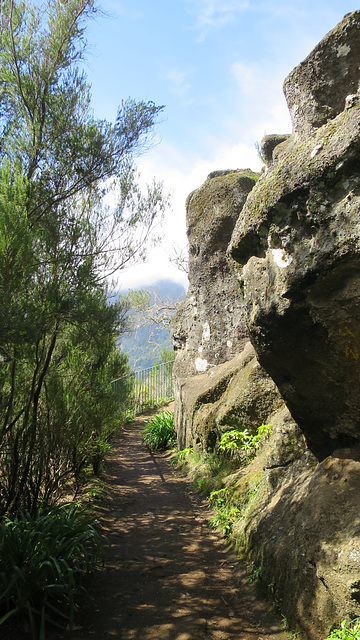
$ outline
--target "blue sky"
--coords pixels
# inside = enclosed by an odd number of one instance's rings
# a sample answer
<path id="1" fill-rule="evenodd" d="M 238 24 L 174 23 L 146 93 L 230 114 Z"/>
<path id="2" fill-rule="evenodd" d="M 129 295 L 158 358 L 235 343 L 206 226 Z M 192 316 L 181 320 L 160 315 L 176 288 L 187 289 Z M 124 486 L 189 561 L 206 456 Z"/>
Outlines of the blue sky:
<path id="1" fill-rule="evenodd" d="M 121 275 L 122 286 L 137 286 L 150 283 L 162 277 L 181 278 L 168 261 L 174 243 L 180 247 L 185 246 L 185 199 L 189 192 L 202 184 L 211 170 L 233 168 L 261 168 L 254 145 L 267 133 L 291 133 L 291 124 L 282 90 L 283 81 L 289 72 L 305 58 L 318 41 L 341 20 L 345 14 L 358 8 L 357 3 L 347 0 L 171 0 L 100 0 L 102 9 L 109 15 L 91 22 L 88 32 L 89 46 L 86 69 L 92 88 L 94 112 L 97 117 L 114 120 L 119 102 L 129 96 L 138 100 L 152 100 L 159 105 L 165 105 L 164 117 L 158 129 L 158 145 L 137 163 L 145 181 L 151 181 L 153 176 L 164 181 L 165 190 L 172 192 L 172 210 L 167 213 L 162 249 L 153 254 L 150 262 Z"/>

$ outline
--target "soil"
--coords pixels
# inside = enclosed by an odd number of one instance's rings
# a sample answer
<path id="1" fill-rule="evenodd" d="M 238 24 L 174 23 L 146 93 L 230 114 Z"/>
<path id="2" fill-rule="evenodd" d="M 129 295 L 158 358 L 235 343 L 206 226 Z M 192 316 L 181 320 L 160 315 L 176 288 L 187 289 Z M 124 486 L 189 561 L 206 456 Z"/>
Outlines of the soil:
<path id="1" fill-rule="evenodd" d="M 97 508 L 102 529 L 109 541 L 105 569 L 97 571 L 92 579 L 93 605 L 77 612 L 75 630 L 51 635 L 50 640 L 179 640 L 279 640 L 287 637 L 281 624 L 272 620 L 266 612 L 266 604 L 258 600 L 246 580 L 246 571 L 222 536 L 208 528 L 206 505 L 194 491 L 191 485 L 170 462 L 170 453 L 154 454 L 148 451 L 142 443 L 140 431 L 148 417 L 141 416 L 124 428 L 114 441 L 113 449 L 106 466 L 106 492 Z M 22 637 L 13 634 L 12 639 Z"/>

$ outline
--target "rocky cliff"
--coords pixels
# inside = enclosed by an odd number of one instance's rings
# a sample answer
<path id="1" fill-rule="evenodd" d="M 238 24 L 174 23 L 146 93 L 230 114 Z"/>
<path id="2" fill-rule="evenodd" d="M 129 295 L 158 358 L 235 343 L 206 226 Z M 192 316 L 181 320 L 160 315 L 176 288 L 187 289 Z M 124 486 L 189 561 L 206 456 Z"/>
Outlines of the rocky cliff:
<path id="1" fill-rule="evenodd" d="M 320 460 L 336 449 L 356 445 L 360 438 L 359 419 L 360 398 L 357 390 L 360 380 L 359 265 L 360 121 L 360 106 L 358 93 L 360 53 L 360 35 L 359 12 L 353 12 L 321 42 L 304 62 L 289 75 L 284 86 L 293 120 L 294 132 L 287 141 L 275 147 L 273 163 L 264 177 L 252 191 L 236 224 L 229 251 L 237 266 L 238 275 L 244 283 L 249 332 L 260 362 L 275 381 L 292 414 L 305 434 L 309 446 Z"/>
<path id="2" fill-rule="evenodd" d="M 177 424 L 179 443 L 182 448 L 192 443 L 193 439 L 200 439 L 199 431 L 194 423 L 192 400 L 194 390 L 198 384 L 204 390 L 209 379 L 211 388 L 213 375 L 218 366 L 231 360 L 240 353 L 248 339 L 245 316 L 245 306 L 243 298 L 239 294 L 237 282 L 226 259 L 226 249 L 230 241 L 234 227 L 248 195 L 259 176 L 249 170 L 215 172 L 209 175 L 204 185 L 189 195 L 186 205 L 187 217 L 187 233 L 189 241 L 189 289 L 185 300 L 179 307 L 172 321 L 172 341 L 177 354 L 174 369 L 176 403 L 175 408 L 175 420 Z M 210 428 L 202 431 L 201 439 L 205 447 L 214 438 Z"/>
<path id="3" fill-rule="evenodd" d="M 204 186 L 189 196 L 187 208 L 190 255 L 190 290 L 173 323 L 173 340 L 176 351 L 176 426 L 181 446 L 214 447 L 223 432 L 237 427 L 253 430 L 264 421 L 273 423 L 272 437 L 249 468 L 242 469 L 233 481 L 233 496 L 239 495 L 247 474 L 256 474 L 256 495 L 237 525 L 248 555 L 257 563 L 287 618 L 310 638 L 322 638 L 345 617 L 360 616 L 360 420 L 359 416 L 360 336 L 360 10 L 347 15 L 285 80 L 284 89 L 293 123 L 291 136 L 267 136 L 262 143 L 267 169 L 260 177 L 241 171 L 210 175 Z"/>

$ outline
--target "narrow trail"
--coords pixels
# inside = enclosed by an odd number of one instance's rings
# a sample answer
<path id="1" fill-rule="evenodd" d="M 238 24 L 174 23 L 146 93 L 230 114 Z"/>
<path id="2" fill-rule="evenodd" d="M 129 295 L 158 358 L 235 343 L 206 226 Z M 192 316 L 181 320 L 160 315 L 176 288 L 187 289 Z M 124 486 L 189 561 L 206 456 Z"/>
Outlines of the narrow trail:
<path id="1" fill-rule="evenodd" d="M 142 445 L 140 429 L 145 425 L 143 416 L 126 427 L 115 441 L 113 451 L 107 465 L 107 479 L 109 490 L 99 506 L 99 515 L 103 529 L 110 543 L 105 570 L 97 572 L 94 577 L 95 605 L 78 620 L 79 629 L 61 637 L 73 640 L 108 639 L 129 640 L 278 640 L 286 637 L 281 627 L 266 619 L 266 606 L 257 600 L 246 582 L 245 572 L 224 540 L 208 528 L 204 509 L 199 501 L 192 493 L 191 484 L 169 465 L 168 455 L 153 455 Z"/>

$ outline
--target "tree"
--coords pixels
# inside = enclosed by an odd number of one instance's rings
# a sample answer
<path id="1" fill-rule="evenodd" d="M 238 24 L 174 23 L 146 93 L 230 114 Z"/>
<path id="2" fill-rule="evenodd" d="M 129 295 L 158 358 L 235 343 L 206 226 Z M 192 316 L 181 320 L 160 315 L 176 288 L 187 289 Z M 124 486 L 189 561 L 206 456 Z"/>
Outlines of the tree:
<path id="1" fill-rule="evenodd" d="M 189 249 L 188 245 L 184 247 L 180 247 L 176 244 L 173 244 L 172 248 L 172 252 L 170 258 L 170 262 L 172 262 L 177 268 L 188 276 L 189 276 Z"/>
<path id="2" fill-rule="evenodd" d="M 185 291 L 182 286 L 169 280 L 164 280 L 149 288 L 128 290 L 123 299 L 129 306 L 127 335 L 122 338 L 123 349 L 129 354 L 129 361 L 136 369 L 149 367 L 160 361 L 164 363 L 175 358 L 174 352 L 171 347 L 170 332 L 170 319 L 185 296 Z"/>
<path id="3" fill-rule="evenodd" d="M 156 340 L 156 335 L 158 330 L 165 329 L 169 331 L 171 318 L 177 308 L 185 296 L 185 290 L 178 285 L 181 291 L 176 298 L 166 294 L 161 294 L 158 286 L 147 288 L 149 289 L 130 289 L 124 296 L 124 300 L 129 304 L 129 318 L 130 328 L 134 331 L 143 326 L 150 325 L 150 340 Z"/>
<path id="4" fill-rule="evenodd" d="M 92 0 L 48 0 L 40 7 L 22 0 L 4 0 L 0 8 L 0 345 L 0 513 L 13 512 L 24 506 L 34 511 L 42 501 L 56 499 L 65 480 L 75 479 L 94 452 L 94 443 L 115 421 L 114 407 L 109 400 L 109 381 L 126 372 L 126 361 L 115 345 L 118 333 L 124 330 L 127 302 L 108 304 L 107 277 L 137 257 L 143 257 L 150 234 L 167 204 L 161 185 L 154 183 L 144 195 L 138 184 L 133 157 L 147 147 L 154 126 L 163 107 L 129 99 L 121 104 L 114 124 L 94 119 L 90 103 L 90 88 L 78 65 L 86 49 L 85 32 L 87 21 L 97 12 Z M 117 196 L 113 208 L 105 207 L 105 197 L 111 192 Z"/>
<path id="5" fill-rule="evenodd" d="M 168 349 L 165 347 L 163 347 L 160 352 L 160 357 L 161 363 L 166 364 L 166 363 L 174 361 L 175 357 L 175 353 L 174 349 Z"/>

